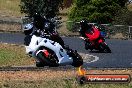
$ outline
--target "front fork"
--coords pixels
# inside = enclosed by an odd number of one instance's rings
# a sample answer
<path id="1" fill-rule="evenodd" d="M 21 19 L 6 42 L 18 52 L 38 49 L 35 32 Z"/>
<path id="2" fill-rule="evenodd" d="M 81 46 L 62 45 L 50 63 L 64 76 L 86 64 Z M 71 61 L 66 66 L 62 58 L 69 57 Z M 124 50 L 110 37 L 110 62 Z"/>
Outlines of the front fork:
<path id="1" fill-rule="evenodd" d="M 85 49 L 88 50 L 88 49 L 92 50 L 93 48 L 93 43 L 88 40 L 85 40 L 84 42 L 85 46 Z"/>

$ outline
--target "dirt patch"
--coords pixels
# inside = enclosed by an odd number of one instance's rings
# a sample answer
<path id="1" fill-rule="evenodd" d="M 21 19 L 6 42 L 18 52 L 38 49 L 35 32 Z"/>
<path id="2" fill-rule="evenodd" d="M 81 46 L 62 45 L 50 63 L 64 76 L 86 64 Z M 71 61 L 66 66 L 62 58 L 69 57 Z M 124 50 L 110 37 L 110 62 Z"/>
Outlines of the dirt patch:
<path id="1" fill-rule="evenodd" d="M 110 37 L 114 39 L 125 39 L 124 35 L 121 33 L 116 33 L 115 35 L 111 36 Z"/>
<path id="2" fill-rule="evenodd" d="M 56 71 L 51 70 L 47 70 L 45 71 L 28 71 L 6 72 L 0 72 L 0 88 L 83 88 L 81 87 L 86 88 L 131 88 L 132 84 L 132 82 L 123 84 L 119 84 L 115 83 L 111 84 L 89 84 L 89 83 L 85 85 L 80 85 L 78 84 L 76 79 L 77 71 L 75 70 Z M 131 70 L 128 71 L 118 70 L 88 70 L 87 73 L 98 72 L 95 74 L 99 73 L 103 74 L 104 73 L 118 74 L 119 73 L 123 74 L 124 71 L 124 75 L 126 73 L 128 73 L 131 74 Z M 130 71 L 130 73 L 128 72 Z"/>
<path id="3" fill-rule="evenodd" d="M 17 24 L 0 24 L 0 31 L 3 32 L 21 32 L 21 25 Z"/>
<path id="4" fill-rule="evenodd" d="M 122 70 L 89 70 L 88 69 L 87 74 L 130 74 L 132 77 L 132 70 L 126 70 L 128 69 L 124 70 L 126 69 Z"/>
<path id="5" fill-rule="evenodd" d="M 4 71 L 0 72 L 0 80 L 28 80 L 26 81 L 30 80 L 29 81 L 33 80 L 31 81 L 36 80 L 48 80 L 46 81 L 51 80 L 57 78 L 65 78 L 66 77 L 67 78 L 75 75 L 75 72 L 73 71 L 68 70 L 64 71 L 56 71 L 50 70 L 46 70 L 44 71 Z"/>
<path id="6" fill-rule="evenodd" d="M 73 77 L 75 78 L 76 77 L 78 72 L 76 68 L 76 70 L 67 70 L 69 69 L 60 71 L 58 70 L 52 70 L 48 69 L 50 70 L 40 71 L 1 71 L 0 74 L 0 78 L 1 82 L 3 80 L 25 80 L 29 81 L 33 80 L 31 81 L 39 80 L 43 80 L 47 81 L 46 80 L 48 81 L 54 79 L 59 79 L 64 78 L 62 79 L 66 78 L 69 79 Z M 86 73 L 89 74 L 130 74 L 132 78 L 132 70 L 87 70 Z"/>

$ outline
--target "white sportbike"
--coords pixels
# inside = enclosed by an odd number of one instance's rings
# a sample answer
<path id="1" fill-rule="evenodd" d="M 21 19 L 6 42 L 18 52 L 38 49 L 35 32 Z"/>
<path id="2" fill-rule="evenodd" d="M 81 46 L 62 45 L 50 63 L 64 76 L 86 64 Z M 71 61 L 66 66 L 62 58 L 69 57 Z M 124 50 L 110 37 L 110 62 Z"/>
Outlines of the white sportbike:
<path id="1" fill-rule="evenodd" d="M 26 36 L 24 40 L 25 47 L 26 49 L 26 53 L 35 58 L 36 60 L 36 65 L 37 67 L 52 66 L 68 65 L 71 65 L 75 67 L 78 67 L 82 65 L 83 64 L 83 60 L 81 56 L 78 54 L 76 50 L 75 51 L 71 49 L 67 48 L 69 49 L 64 49 L 60 44 L 52 40 L 50 40 L 49 36 L 51 35 L 42 34 L 42 32 L 38 35 L 35 33 L 30 34 L 32 35 L 26 35 Z"/>

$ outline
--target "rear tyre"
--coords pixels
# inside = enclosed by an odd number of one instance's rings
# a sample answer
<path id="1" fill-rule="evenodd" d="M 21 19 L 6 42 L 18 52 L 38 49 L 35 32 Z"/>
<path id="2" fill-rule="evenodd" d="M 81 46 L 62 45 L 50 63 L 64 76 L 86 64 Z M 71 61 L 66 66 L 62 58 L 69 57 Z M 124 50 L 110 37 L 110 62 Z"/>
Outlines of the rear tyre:
<path id="1" fill-rule="evenodd" d="M 107 44 L 104 43 L 100 43 L 100 51 L 106 53 L 111 53 L 111 51 Z"/>

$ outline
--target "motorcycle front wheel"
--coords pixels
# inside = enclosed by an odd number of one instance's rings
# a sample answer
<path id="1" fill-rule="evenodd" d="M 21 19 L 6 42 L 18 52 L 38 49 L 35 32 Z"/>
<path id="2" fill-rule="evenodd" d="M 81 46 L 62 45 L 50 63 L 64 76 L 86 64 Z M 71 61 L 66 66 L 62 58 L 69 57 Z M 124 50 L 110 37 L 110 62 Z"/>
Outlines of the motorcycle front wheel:
<path id="1" fill-rule="evenodd" d="M 44 67 L 45 66 L 44 63 L 40 62 L 41 61 L 36 61 L 36 67 Z"/>
<path id="2" fill-rule="evenodd" d="M 70 50 L 69 53 L 70 51 L 69 56 L 73 58 L 73 61 L 72 66 L 77 67 L 79 67 L 83 65 L 83 60 L 81 56 L 77 53 L 77 51 Z"/>
<path id="3" fill-rule="evenodd" d="M 106 53 L 111 53 L 111 51 L 109 47 L 106 43 L 100 43 L 99 48 L 100 51 Z"/>

